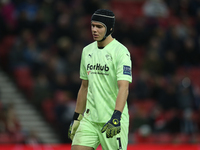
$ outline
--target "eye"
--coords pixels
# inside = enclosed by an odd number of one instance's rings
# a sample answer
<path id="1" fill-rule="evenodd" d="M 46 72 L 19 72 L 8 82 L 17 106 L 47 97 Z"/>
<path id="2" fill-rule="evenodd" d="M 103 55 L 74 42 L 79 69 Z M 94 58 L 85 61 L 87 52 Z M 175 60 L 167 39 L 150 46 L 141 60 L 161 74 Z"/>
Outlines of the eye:
<path id="1" fill-rule="evenodd" d="M 103 28 L 103 26 L 101 25 L 97 25 L 97 28 Z"/>

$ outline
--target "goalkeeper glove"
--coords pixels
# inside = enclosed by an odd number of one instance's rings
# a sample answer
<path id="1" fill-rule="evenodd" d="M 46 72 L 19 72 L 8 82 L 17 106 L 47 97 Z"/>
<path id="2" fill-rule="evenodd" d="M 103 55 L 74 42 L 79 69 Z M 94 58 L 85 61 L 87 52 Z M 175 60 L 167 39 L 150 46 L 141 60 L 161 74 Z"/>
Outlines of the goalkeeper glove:
<path id="1" fill-rule="evenodd" d="M 101 130 L 101 131 L 103 134 L 106 130 L 106 136 L 107 138 L 111 138 L 119 133 L 120 133 L 121 129 L 120 123 L 121 113 L 120 111 L 115 110 L 110 120 L 105 124 Z"/>
<path id="2" fill-rule="evenodd" d="M 72 140 L 73 140 L 75 133 L 79 125 L 81 120 L 82 120 L 83 116 L 84 115 L 75 112 L 73 118 L 73 122 L 72 120 L 68 131 L 68 137 Z"/>

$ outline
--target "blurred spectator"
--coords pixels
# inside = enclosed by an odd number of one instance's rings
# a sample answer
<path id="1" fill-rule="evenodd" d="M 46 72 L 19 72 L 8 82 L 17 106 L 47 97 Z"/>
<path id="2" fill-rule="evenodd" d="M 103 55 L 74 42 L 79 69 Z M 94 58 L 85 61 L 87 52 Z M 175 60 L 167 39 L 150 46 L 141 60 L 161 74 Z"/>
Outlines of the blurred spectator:
<path id="1" fill-rule="evenodd" d="M 28 41 L 24 51 L 24 56 L 26 63 L 29 67 L 30 68 L 34 71 L 32 72 L 36 72 L 38 70 L 34 70 L 38 68 L 37 67 L 39 60 L 40 56 L 39 58 L 39 50 L 36 44 L 36 41 L 35 40 L 31 40 L 29 41 Z"/>
<path id="2" fill-rule="evenodd" d="M 161 93 L 162 93 L 166 85 L 166 80 L 163 76 L 155 75 L 151 75 L 149 81 L 148 80 L 149 86 L 149 91 L 150 95 L 149 93 L 149 98 L 154 99 L 157 103 L 158 105 L 159 103 L 160 92 Z"/>
<path id="3" fill-rule="evenodd" d="M 195 100 L 193 91 L 193 87 L 192 87 L 190 78 L 186 77 L 184 78 L 183 78 L 179 85 L 177 90 L 178 94 L 178 102 L 179 108 L 183 110 L 190 109 L 195 109 Z"/>
<path id="4" fill-rule="evenodd" d="M 33 88 L 33 95 L 32 102 L 36 107 L 37 109 L 41 110 L 41 105 L 42 103 L 45 99 L 50 97 L 51 95 L 51 91 L 49 82 L 45 74 L 43 73 L 39 73 L 41 74 L 38 74 L 35 80 L 35 82 Z"/>
<path id="5" fill-rule="evenodd" d="M 174 52 L 176 56 L 176 60 L 180 59 L 178 58 L 180 54 L 180 50 L 182 45 L 182 39 L 178 33 L 178 30 L 177 29 L 179 28 L 177 24 L 176 26 L 176 23 L 172 24 L 166 29 L 166 31 L 165 38 L 163 43 L 164 43 L 163 47 L 164 53 L 169 50 L 173 50 L 173 52 Z"/>
<path id="6" fill-rule="evenodd" d="M 148 81 L 150 77 L 149 73 L 147 71 L 143 70 L 144 71 L 141 71 L 136 81 L 134 86 L 133 93 L 130 94 L 135 96 L 133 97 L 136 99 L 138 99 L 142 100 L 148 98 L 150 95 L 150 90 L 148 85 Z"/>
<path id="7" fill-rule="evenodd" d="M 147 71 L 151 74 L 156 75 L 161 75 L 163 71 L 163 63 L 159 56 L 157 52 L 153 51 L 148 51 L 150 52 L 147 52 L 143 65 L 143 69 Z"/>
<path id="8" fill-rule="evenodd" d="M 98 8 L 101 8 L 105 0 L 101 1 L 96 0 L 92 0 L 88 1 L 89 0 L 84 0 L 83 3 L 84 8 L 86 12 L 86 13 L 91 14 L 95 12 Z"/>
<path id="9" fill-rule="evenodd" d="M 77 98 L 77 94 L 79 90 L 80 86 L 80 83 L 81 81 L 79 77 L 79 72 L 77 71 L 73 71 L 69 76 L 70 81 L 69 86 L 70 84 L 69 88 L 69 92 L 70 91 L 72 95 L 71 95 L 73 99 L 76 99 Z"/>
<path id="10" fill-rule="evenodd" d="M 169 111 L 165 112 L 166 126 L 165 125 L 166 131 L 164 132 L 167 132 L 173 135 L 175 135 L 179 133 L 180 133 L 181 129 L 181 120 L 178 109 L 174 108 L 171 108 Z"/>
<path id="11" fill-rule="evenodd" d="M 1 104 L 0 115 L 0 133 L 2 133 L 6 132 L 6 125 L 5 124 L 6 114 L 5 107 L 4 109 L 2 105 Z"/>
<path id="12" fill-rule="evenodd" d="M 5 103 L 2 110 L 1 108 L 0 115 L 0 143 L 22 143 L 24 140 L 25 136 L 22 131 L 21 125 L 15 112 L 14 105 L 11 103 L 7 105 Z"/>
<path id="13" fill-rule="evenodd" d="M 24 56 L 24 46 L 21 40 L 16 40 L 15 45 L 13 45 L 13 48 L 12 48 L 10 53 L 9 56 L 10 71 L 12 71 L 16 68 L 21 66 L 25 66 L 26 64 L 26 62 Z"/>
<path id="14" fill-rule="evenodd" d="M 37 15 L 37 14 L 39 7 L 38 3 L 34 0 L 26 0 L 28 1 L 24 1 L 20 3 L 19 4 L 17 10 L 20 12 L 25 12 L 26 14 L 26 18 L 31 21 L 34 21 Z"/>
<path id="15" fill-rule="evenodd" d="M 174 83 L 173 82 L 166 84 L 166 85 L 163 90 L 159 93 L 158 102 L 158 103 L 164 110 L 177 109 L 178 109 L 178 104 L 177 91 L 176 87 L 177 89 L 177 85 Z"/>
<path id="16" fill-rule="evenodd" d="M 58 90 L 55 95 L 55 100 L 54 98 L 55 104 L 55 114 L 57 122 L 57 127 L 60 131 L 60 134 L 63 140 L 63 142 L 70 142 L 70 138 L 69 140 L 68 137 L 66 126 L 67 127 L 70 125 L 73 115 L 75 107 L 75 101 L 73 100 L 70 92 L 61 90 Z M 65 131 L 67 132 L 62 132 Z"/>
<path id="17" fill-rule="evenodd" d="M 24 141 L 24 144 L 31 145 L 35 145 L 42 144 L 43 143 L 41 139 L 38 135 L 36 130 L 30 130 L 28 133 L 28 134 Z"/>
<path id="18" fill-rule="evenodd" d="M 7 30 L 6 24 L 2 17 L 1 13 L 0 15 L 0 30 L 1 28 L 0 33 L 0 40 L 2 40 L 6 35 L 8 31 Z M 1 5 L 0 7 L 1 9 Z"/>
<path id="19" fill-rule="evenodd" d="M 70 90 L 69 79 L 67 78 L 70 78 L 66 75 L 62 73 L 58 73 L 57 75 L 56 73 L 54 85 L 53 86 L 54 90 L 60 90 L 65 91 L 66 90 Z"/>
<path id="20" fill-rule="evenodd" d="M 190 135 L 198 132 L 197 125 L 193 119 L 193 115 L 194 113 L 192 109 L 188 108 L 186 108 L 183 112 L 183 118 L 181 124 L 182 130 L 180 131 L 186 134 L 189 134 Z"/>
<path id="21" fill-rule="evenodd" d="M 140 127 L 149 123 L 146 115 L 147 115 L 144 110 L 143 110 L 140 108 L 136 108 L 134 114 L 134 116 L 130 123 L 131 125 L 130 130 L 131 128 L 131 132 L 135 132 L 139 130 Z"/>
<path id="22" fill-rule="evenodd" d="M 8 0 L 2 0 L 0 3 L 0 14 L 2 17 L 2 18 L 5 22 L 7 27 L 10 31 L 14 31 L 16 24 L 17 20 L 16 13 L 16 8 L 12 1 Z"/>
<path id="23" fill-rule="evenodd" d="M 166 1 L 160 0 L 147 0 L 144 5 L 143 7 L 144 15 L 150 17 L 163 17 L 165 18 L 169 16 L 169 11 L 165 2 Z"/>
<path id="24" fill-rule="evenodd" d="M 176 57 L 175 53 L 171 50 L 168 50 L 165 54 L 164 58 L 163 59 L 163 75 L 166 76 L 170 76 L 175 74 L 176 70 L 176 69 L 178 65 L 176 61 Z"/>
<path id="25" fill-rule="evenodd" d="M 58 52 L 59 57 L 65 59 L 69 59 L 70 54 L 69 54 L 71 50 L 72 46 L 71 39 L 69 37 L 63 36 L 59 38 L 58 38 L 57 42 Z"/>
<path id="26" fill-rule="evenodd" d="M 179 55 L 180 59 L 180 63 L 183 65 L 188 66 L 196 66 L 200 64 L 200 53 L 197 49 L 195 45 L 194 40 L 191 38 L 186 38 L 183 42 L 183 47 L 180 49 L 182 49 L 181 52 L 182 50 L 180 57 Z"/>
<path id="27" fill-rule="evenodd" d="M 57 40 L 62 37 L 68 36 L 72 38 L 74 37 L 73 31 L 73 27 L 71 30 L 71 17 L 69 13 L 65 12 L 65 14 L 63 11 L 63 13 L 59 15 L 56 21 L 57 21 L 56 23 L 54 35 L 54 39 Z"/>
<path id="28" fill-rule="evenodd" d="M 148 117 L 149 123 L 150 126 L 153 133 L 158 133 L 165 132 L 166 120 L 164 116 L 164 112 L 162 108 L 163 107 L 158 106 L 160 105 L 155 105 L 151 112 L 150 113 Z"/>
<path id="29" fill-rule="evenodd" d="M 128 25 L 120 22 L 118 26 L 120 26 L 122 31 L 116 31 L 117 33 L 117 37 L 120 38 L 129 36 L 129 39 L 132 40 L 133 44 L 137 46 L 145 46 L 148 42 L 151 37 L 152 33 L 155 31 L 152 29 L 156 27 L 152 26 L 151 25 L 151 21 L 148 20 L 148 18 L 136 18 L 133 23 L 133 26 L 131 27 L 127 27 Z M 151 30 L 148 29 L 152 28 L 151 29 Z M 114 33 L 115 35 L 115 32 Z"/>
<path id="30" fill-rule="evenodd" d="M 5 128 L 7 132 L 14 135 L 15 134 L 18 132 L 20 132 L 21 126 L 19 121 L 16 115 L 16 113 L 14 109 L 14 105 L 13 104 L 9 104 L 7 108 L 6 107 L 5 116 Z"/>
<path id="31" fill-rule="evenodd" d="M 196 24 L 193 26 L 195 27 L 197 32 L 197 36 L 199 36 L 200 34 L 200 7 L 197 11 Z M 198 48 L 199 48 L 199 47 L 198 46 Z"/>

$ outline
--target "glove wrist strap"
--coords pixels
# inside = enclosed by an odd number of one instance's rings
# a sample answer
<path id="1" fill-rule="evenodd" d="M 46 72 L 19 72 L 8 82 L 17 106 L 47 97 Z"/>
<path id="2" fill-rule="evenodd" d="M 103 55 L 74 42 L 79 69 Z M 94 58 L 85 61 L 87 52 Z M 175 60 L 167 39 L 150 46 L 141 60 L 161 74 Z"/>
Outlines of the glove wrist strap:
<path id="1" fill-rule="evenodd" d="M 73 120 L 79 120 L 79 121 L 83 118 L 82 114 L 80 114 L 76 112 L 74 112 Z"/>
<path id="2" fill-rule="evenodd" d="M 116 118 L 120 120 L 121 119 L 121 115 L 122 113 L 120 111 L 116 110 L 114 110 L 114 112 L 112 116 L 114 118 Z"/>

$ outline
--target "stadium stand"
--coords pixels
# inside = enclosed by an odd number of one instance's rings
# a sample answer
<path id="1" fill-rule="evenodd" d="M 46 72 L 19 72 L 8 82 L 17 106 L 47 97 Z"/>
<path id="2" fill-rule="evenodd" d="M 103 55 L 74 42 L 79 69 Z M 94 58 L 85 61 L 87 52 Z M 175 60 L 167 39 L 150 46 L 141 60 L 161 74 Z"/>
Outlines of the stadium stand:
<path id="1" fill-rule="evenodd" d="M 200 3 L 198 0 L 186 1 L 162 0 L 105 0 L 101 1 L 87 0 L 58 0 L 54 1 L 42 0 L 30 0 L 26 1 L 12 0 L 0 1 L 0 65 L 4 73 L 17 85 L 17 89 L 22 92 L 25 98 L 25 102 L 36 110 L 46 123 L 54 128 L 61 140 L 61 143 L 69 143 L 70 141 L 67 137 L 68 124 L 71 119 L 78 89 L 80 85 L 79 72 L 79 66 L 82 48 L 92 41 L 90 30 L 90 15 L 98 8 L 108 8 L 113 10 L 116 15 L 116 21 L 115 30 L 113 36 L 127 46 L 131 54 L 133 65 L 133 83 L 130 84 L 130 92 L 128 100 L 130 115 L 130 132 L 129 143 L 200 143 L 200 78 L 199 80 L 200 72 L 200 15 L 199 11 L 200 7 Z M 9 143 L 10 137 L 6 134 L 0 133 L 0 143 Z M 24 136 L 19 134 L 18 139 L 15 143 L 20 143 Z M 1 97 L 1 112 L 5 101 L 5 97 Z M 5 91 L 2 85 L 1 92 Z"/>

